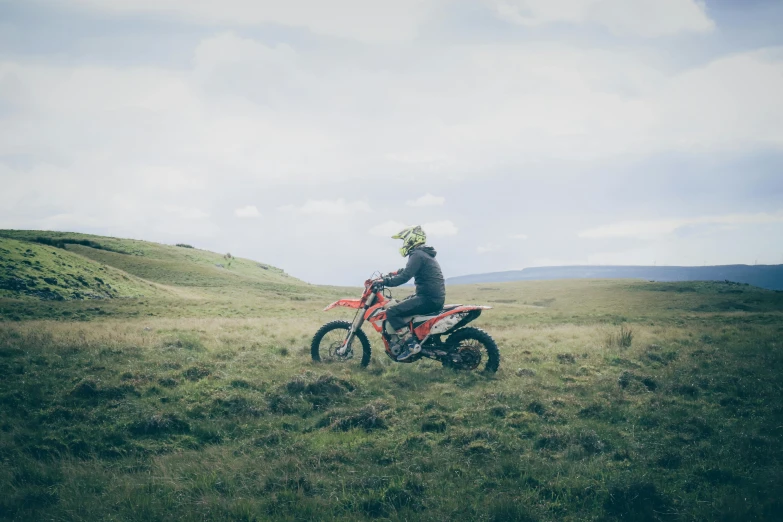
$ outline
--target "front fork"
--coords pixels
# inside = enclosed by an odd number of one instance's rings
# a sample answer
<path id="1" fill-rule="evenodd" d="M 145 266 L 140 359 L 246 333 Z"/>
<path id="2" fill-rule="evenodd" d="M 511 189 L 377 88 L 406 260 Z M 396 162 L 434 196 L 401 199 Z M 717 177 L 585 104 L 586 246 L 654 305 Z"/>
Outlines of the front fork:
<path id="1" fill-rule="evenodd" d="M 346 337 L 341 347 L 336 352 L 338 356 L 343 356 L 350 351 L 352 342 L 355 337 L 355 332 L 360 329 L 365 319 L 366 310 L 373 304 L 376 298 L 374 293 L 368 297 L 364 307 L 359 308 Z"/>

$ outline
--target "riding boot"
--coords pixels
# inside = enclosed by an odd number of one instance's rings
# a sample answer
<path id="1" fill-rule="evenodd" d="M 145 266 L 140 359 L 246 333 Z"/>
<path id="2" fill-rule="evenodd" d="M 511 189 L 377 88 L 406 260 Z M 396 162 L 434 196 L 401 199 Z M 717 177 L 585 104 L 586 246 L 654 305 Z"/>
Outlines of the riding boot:
<path id="1" fill-rule="evenodd" d="M 403 361 L 420 352 L 421 350 L 421 346 L 413 335 L 411 335 L 404 340 L 403 351 L 397 358 L 398 361 Z"/>

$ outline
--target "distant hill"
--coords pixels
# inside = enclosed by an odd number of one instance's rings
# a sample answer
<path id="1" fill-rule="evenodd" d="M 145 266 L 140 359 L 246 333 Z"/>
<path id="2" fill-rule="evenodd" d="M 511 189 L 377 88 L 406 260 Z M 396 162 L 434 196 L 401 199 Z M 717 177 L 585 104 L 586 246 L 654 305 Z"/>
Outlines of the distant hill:
<path id="1" fill-rule="evenodd" d="M 522 270 L 460 276 L 448 278 L 446 282 L 451 285 L 534 280 L 579 279 L 608 279 L 629 278 L 663 282 L 692 281 L 728 281 L 747 284 L 773 290 L 783 290 L 783 265 L 723 265 L 721 266 L 685 267 L 671 266 L 571 266 L 526 268 Z"/>
<path id="2" fill-rule="evenodd" d="M 46 245 L 0 237 L 0 297 L 30 297 L 48 300 L 97 299 L 152 296 L 161 294 L 161 290 L 153 284 L 130 274 L 65 250 Z"/>
<path id="3" fill-rule="evenodd" d="M 229 288 L 241 292 L 256 290 L 285 292 L 289 288 L 307 286 L 304 282 L 285 274 L 284 270 L 262 263 L 197 249 L 187 245 L 172 246 L 142 241 L 63 232 L 0 230 L 0 297 L 64 300 L 99 299 L 175 294 L 181 295 L 183 291 L 199 291 L 211 294 L 224 294 Z"/>

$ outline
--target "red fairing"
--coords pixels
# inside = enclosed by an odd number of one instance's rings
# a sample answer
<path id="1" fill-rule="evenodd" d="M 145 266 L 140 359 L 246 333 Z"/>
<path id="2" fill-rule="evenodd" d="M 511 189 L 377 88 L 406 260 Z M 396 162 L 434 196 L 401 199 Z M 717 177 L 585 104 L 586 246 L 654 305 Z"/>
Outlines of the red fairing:
<path id="1" fill-rule="evenodd" d="M 368 285 L 361 299 L 342 299 L 331 304 L 323 310 L 326 311 L 340 306 L 357 309 L 363 307 L 367 301 L 368 297 L 372 293 L 370 288 Z M 376 292 L 376 305 L 388 303 L 388 301 L 381 292 Z"/>
<path id="2" fill-rule="evenodd" d="M 386 311 L 382 309 L 386 304 L 386 302 L 380 302 L 367 309 L 365 313 L 365 320 L 369 322 L 373 326 L 376 331 L 381 332 L 383 323 L 386 319 Z"/>
<path id="3" fill-rule="evenodd" d="M 356 299 L 341 299 L 331 304 L 323 310 L 326 311 L 334 308 L 339 306 L 357 309 L 362 306 L 362 300 Z"/>

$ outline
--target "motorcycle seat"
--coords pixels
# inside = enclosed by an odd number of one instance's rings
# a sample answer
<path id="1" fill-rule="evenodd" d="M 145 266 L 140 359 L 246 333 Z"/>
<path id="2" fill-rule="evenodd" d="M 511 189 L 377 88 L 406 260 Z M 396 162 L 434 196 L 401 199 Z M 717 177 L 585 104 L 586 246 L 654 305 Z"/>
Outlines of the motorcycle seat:
<path id="1" fill-rule="evenodd" d="M 442 314 L 446 312 L 454 309 L 463 305 L 459 304 L 448 304 L 450 305 L 445 305 L 441 311 L 431 314 L 423 315 L 419 315 L 407 318 L 405 318 L 405 322 L 412 321 L 414 324 L 414 326 L 425 322 L 437 317 Z"/>

